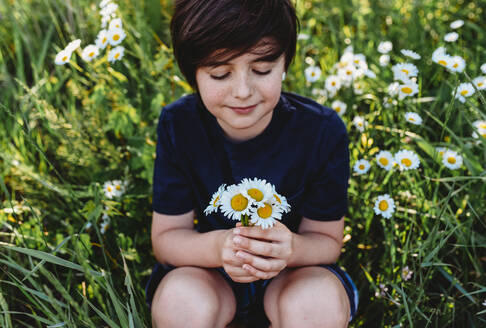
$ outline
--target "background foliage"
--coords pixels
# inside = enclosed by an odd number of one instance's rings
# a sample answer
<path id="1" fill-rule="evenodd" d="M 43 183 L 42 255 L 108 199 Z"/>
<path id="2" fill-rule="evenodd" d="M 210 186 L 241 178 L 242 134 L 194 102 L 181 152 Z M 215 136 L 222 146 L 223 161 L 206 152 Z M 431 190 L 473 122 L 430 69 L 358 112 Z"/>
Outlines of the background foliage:
<path id="1" fill-rule="evenodd" d="M 85 0 L 0 0 L 0 116 L 3 126 L 0 130 L 0 181 L 2 208 L 0 216 L 0 326 L 99 327 L 150 326 L 150 316 L 144 302 L 143 287 L 154 263 L 150 242 L 151 184 L 156 137 L 155 128 L 162 106 L 191 91 L 180 75 L 172 57 L 168 28 L 172 3 L 167 0 L 116 1 L 127 34 L 124 59 L 110 66 L 104 56 L 88 64 L 75 55 L 67 66 L 54 66 L 54 57 L 71 39 L 80 38 L 84 44 L 93 43 L 100 26 L 97 3 Z M 413 149 L 421 159 L 420 169 L 413 171 L 385 171 L 374 165 L 366 175 L 353 174 L 350 183 L 350 212 L 346 224 L 346 242 L 340 262 L 355 280 L 360 292 L 360 309 L 351 327 L 482 327 L 486 326 L 485 235 L 486 203 L 486 140 L 471 138 L 473 120 L 486 119 L 486 101 L 476 95 L 463 105 L 452 99 L 451 92 L 458 84 L 480 74 L 479 66 L 486 61 L 486 1 L 443 0 L 409 1 L 346 0 L 310 1 L 299 0 L 296 5 L 301 22 L 301 32 L 310 36 L 299 41 L 297 55 L 284 83 L 287 90 L 316 98 L 313 88 L 324 88 L 323 78 L 311 85 L 304 77 L 304 68 L 313 63 L 321 67 L 325 77 L 350 43 L 356 53 L 363 53 L 378 78 L 364 80 L 364 93 L 358 96 L 350 89 L 339 93 L 338 98 L 346 102 L 349 110 L 342 116 L 349 129 L 351 162 L 361 158 L 371 159 L 379 149 Z M 380 67 L 377 46 L 383 40 L 393 41 L 392 63 L 403 61 L 398 49 L 411 49 L 423 55 L 418 63 L 420 91 L 415 101 L 400 102 L 391 108 L 384 108 L 383 99 L 392 80 L 391 67 Z M 438 47 L 454 19 L 463 19 L 466 23 L 460 30 L 460 39 L 448 47 L 467 61 L 467 67 L 464 74 L 451 74 L 431 61 L 431 54 Z M 461 170 L 452 171 L 443 167 L 433 149 L 437 146 L 454 147 L 465 157 Z M 373 214 L 374 199 L 383 192 L 392 195 L 399 207 L 390 220 Z M 114 178 L 129 182 L 126 191 L 120 198 L 107 199 L 102 190 L 103 183 Z M 422 126 L 412 126 L 404 121 L 403 114 L 410 110 L 418 111 L 424 119 Z M 364 115 L 370 124 L 363 134 L 350 123 L 356 114 Z M 110 227 L 103 235 L 98 227 L 103 215 L 111 217 Z M 407 265 L 413 272 L 412 279 L 404 280 L 401 271 Z M 319 98 L 328 107 L 333 99 Z"/>

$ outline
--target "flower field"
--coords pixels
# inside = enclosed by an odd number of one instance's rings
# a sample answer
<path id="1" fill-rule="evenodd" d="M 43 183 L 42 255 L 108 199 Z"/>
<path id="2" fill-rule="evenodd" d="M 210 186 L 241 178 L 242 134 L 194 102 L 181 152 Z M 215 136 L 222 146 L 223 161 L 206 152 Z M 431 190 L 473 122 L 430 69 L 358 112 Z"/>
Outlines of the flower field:
<path id="1" fill-rule="evenodd" d="M 151 323 L 143 289 L 154 263 L 150 240 L 152 179 L 158 117 L 163 106 L 192 91 L 175 64 L 170 45 L 169 26 L 173 2 L 168 0 L 110 1 L 0 0 L 0 115 L 3 127 L 0 131 L 0 327 L 149 327 Z M 350 140 L 351 173 L 343 252 L 339 262 L 353 278 L 360 292 L 359 311 L 349 327 L 486 327 L 486 1 L 440 0 L 337 0 L 321 1 L 297 0 L 296 6 L 301 25 L 296 56 L 283 82 L 285 90 L 305 95 L 337 111 L 347 126 Z"/>

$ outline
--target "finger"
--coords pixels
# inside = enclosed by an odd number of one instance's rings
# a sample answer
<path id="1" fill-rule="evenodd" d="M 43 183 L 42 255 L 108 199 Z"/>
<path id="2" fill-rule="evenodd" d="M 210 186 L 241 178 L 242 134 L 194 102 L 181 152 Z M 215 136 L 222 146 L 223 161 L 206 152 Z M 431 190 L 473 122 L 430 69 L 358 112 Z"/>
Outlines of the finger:
<path id="1" fill-rule="evenodd" d="M 244 264 L 243 267 L 243 269 L 247 271 L 247 272 L 260 279 L 264 280 L 272 278 L 276 276 L 281 272 L 279 271 L 265 272 L 258 270 L 250 265 L 248 264 Z"/>
<path id="2" fill-rule="evenodd" d="M 285 240 L 288 228 L 285 225 L 281 224 L 278 228 L 274 227 L 273 228 L 263 229 L 258 226 L 250 227 L 246 227 L 240 226 L 233 229 L 233 233 L 236 235 L 240 235 L 251 238 L 263 240 L 274 241 L 280 241 Z"/>
<path id="3" fill-rule="evenodd" d="M 242 249 L 255 255 L 270 257 L 278 257 L 278 244 L 265 241 L 255 240 L 257 239 L 246 238 L 242 236 L 235 236 L 233 239 L 234 244 L 238 249 Z"/>
<path id="4" fill-rule="evenodd" d="M 260 271 L 267 272 L 278 272 L 282 270 L 286 267 L 286 263 L 284 260 L 271 258 L 264 258 L 242 251 L 238 251 L 236 254 L 237 257 L 241 259 L 244 263 L 249 264 L 256 269 Z"/>

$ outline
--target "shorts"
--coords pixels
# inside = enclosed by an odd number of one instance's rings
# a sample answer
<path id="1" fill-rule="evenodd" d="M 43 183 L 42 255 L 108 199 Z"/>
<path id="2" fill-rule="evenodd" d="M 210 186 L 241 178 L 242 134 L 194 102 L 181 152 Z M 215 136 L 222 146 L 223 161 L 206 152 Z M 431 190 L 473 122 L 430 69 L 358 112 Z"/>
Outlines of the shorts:
<path id="1" fill-rule="evenodd" d="M 215 270 L 219 271 L 229 284 L 234 292 L 237 303 L 236 313 L 235 317 L 236 321 L 244 324 L 249 327 L 268 327 L 270 323 L 264 311 L 263 298 L 266 288 L 272 279 L 260 280 L 250 283 L 242 283 L 234 282 L 224 270 L 222 267 Z M 351 309 L 350 322 L 354 317 L 358 307 L 358 290 L 349 275 L 335 264 L 329 265 L 318 265 L 329 270 L 336 275 L 343 284 L 349 299 Z M 154 268 L 145 288 L 147 304 L 150 308 L 155 291 L 164 276 L 176 267 L 157 263 Z"/>

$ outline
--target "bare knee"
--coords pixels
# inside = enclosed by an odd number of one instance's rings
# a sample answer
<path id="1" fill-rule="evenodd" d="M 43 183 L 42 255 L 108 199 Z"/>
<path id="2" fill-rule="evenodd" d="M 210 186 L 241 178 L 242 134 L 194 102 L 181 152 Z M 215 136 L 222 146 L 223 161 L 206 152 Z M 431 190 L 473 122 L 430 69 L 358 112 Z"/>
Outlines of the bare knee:
<path id="1" fill-rule="evenodd" d="M 288 276 L 288 283 L 283 286 L 278 301 L 278 307 L 279 321 L 282 327 L 347 327 L 350 316 L 350 310 L 349 301 L 346 292 L 339 279 L 328 270 L 316 267 L 297 269 Z"/>
<path id="2" fill-rule="evenodd" d="M 157 328 L 168 327 L 219 327 L 223 326 L 232 319 L 231 310 L 223 310 L 221 296 L 214 284 L 214 273 L 204 269 L 189 267 L 182 267 L 173 270 L 166 275 L 156 290 L 152 303 L 152 318 Z"/>

